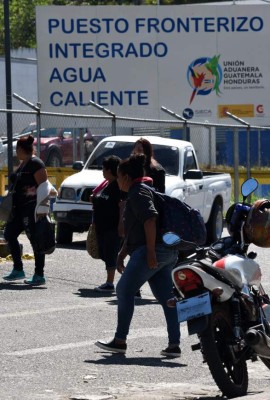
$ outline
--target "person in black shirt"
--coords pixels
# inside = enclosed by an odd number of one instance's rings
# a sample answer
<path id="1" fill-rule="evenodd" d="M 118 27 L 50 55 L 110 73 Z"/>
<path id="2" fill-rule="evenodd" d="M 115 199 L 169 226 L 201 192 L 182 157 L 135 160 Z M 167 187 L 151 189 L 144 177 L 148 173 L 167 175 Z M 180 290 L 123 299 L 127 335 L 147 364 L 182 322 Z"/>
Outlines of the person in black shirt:
<path id="1" fill-rule="evenodd" d="M 157 208 L 153 195 L 153 191 L 144 184 L 144 164 L 145 156 L 141 154 L 131 156 L 127 159 L 120 162 L 118 169 L 118 183 L 121 190 L 127 192 L 127 200 L 124 215 L 125 239 L 117 258 L 117 270 L 122 274 L 116 289 L 118 304 L 117 328 L 113 340 L 109 342 L 99 340 L 94 344 L 103 350 L 115 353 L 125 353 L 127 349 L 126 341 L 134 311 L 134 295 L 144 283 L 148 282 L 154 295 L 162 306 L 167 324 L 168 340 L 168 347 L 161 351 L 161 356 L 180 357 L 181 353 L 180 346 L 180 329 L 178 321 L 176 308 L 168 308 L 167 301 L 171 298 L 173 285 L 171 276 L 171 272 L 177 261 L 178 250 L 165 247 L 162 241 Z M 124 260 L 129 254 L 129 259 L 125 267 Z"/>
<path id="2" fill-rule="evenodd" d="M 18 241 L 18 237 L 24 230 L 34 250 L 35 264 L 35 271 L 33 277 L 24 281 L 26 284 L 35 285 L 41 285 L 45 284 L 44 271 L 45 255 L 35 251 L 35 223 L 37 217 L 45 215 L 37 213 L 37 197 L 38 189 L 43 183 L 47 182 L 47 173 L 43 161 L 34 155 L 34 149 L 33 145 L 34 137 L 30 136 L 18 138 L 16 151 L 18 159 L 22 161 L 14 174 L 11 175 L 10 179 L 15 188 L 15 192 L 13 195 L 13 217 L 7 223 L 4 230 L 4 237 L 9 246 L 13 261 L 13 269 L 10 274 L 3 277 L 4 280 L 11 281 L 22 279 L 25 277 L 21 255 L 21 249 Z"/>
<path id="3" fill-rule="evenodd" d="M 103 159 L 103 174 L 106 181 L 101 187 L 103 188 L 92 196 L 93 208 L 93 222 L 95 225 L 97 237 L 99 252 L 101 258 L 105 263 L 107 274 L 107 279 L 105 283 L 95 288 L 96 291 L 107 292 L 114 292 L 114 281 L 116 266 L 116 262 L 120 244 L 120 238 L 118 234 L 119 214 L 119 203 L 121 199 L 121 193 L 117 181 L 117 168 L 120 161 L 120 158 L 116 156 L 111 156 Z"/>
<path id="4" fill-rule="evenodd" d="M 141 138 L 136 141 L 133 149 L 132 154 L 145 154 L 145 164 L 144 168 L 145 172 L 145 176 L 149 177 L 153 180 L 149 185 L 154 187 L 158 192 L 165 193 L 165 171 L 163 167 L 155 160 L 154 155 L 152 144 L 145 138 Z M 140 289 L 136 294 L 135 298 L 142 298 Z"/>
<path id="5" fill-rule="evenodd" d="M 132 154 L 143 154 L 146 156 L 145 167 L 145 175 L 153 179 L 153 186 L 158 192 L 165 193 L 165 171 L 163 167 L 155 160 L 153 150 L 152 144 L 145 138 L 141 138 L 135 142 L 134 148 Z"/>

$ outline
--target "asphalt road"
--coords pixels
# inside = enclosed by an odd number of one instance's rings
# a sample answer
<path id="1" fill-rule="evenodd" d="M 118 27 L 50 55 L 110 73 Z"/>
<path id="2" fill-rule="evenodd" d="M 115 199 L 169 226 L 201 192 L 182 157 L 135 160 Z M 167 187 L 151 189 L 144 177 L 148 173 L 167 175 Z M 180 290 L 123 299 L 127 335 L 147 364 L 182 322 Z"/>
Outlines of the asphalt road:
<path id="1" fill-rule="evenodd" d="M 1 367 L 0 384 L 0 400 L 27 400 L 53 400 L 76 399 L 105 400 L 109 399 L 152 400 L 200 399 L 207 400 L 220 398 L 220 393 L 209 373 L 207 365 L 203 364 L 200 351 L 192 352 L 190 346 L 198 341 L 196 336 L 188 336 L 185 324 L 181 327 L 182 337 L 182 358 L 174 360 L 164 358 L 159 355 L 160 351 L 168 343 L 162 310 L 153 297 L 147 283 L 142 288 L 143 300 L 136 300 L 136 307 L 128 341 L 128 350 L 126 356 L 106 353 L 94 346 L 94 342 L 98 339 L 110 340 L 113 336 L 116 324 L 116 295 L 104 295 L 93 291 L 94 287 L 104 282 L 105 270 L 102 262 L 91 259 L 85 250 L 85 242 L 86 234 L 76 235 L 76 241 L 68 248 L 60 247 L 51 255 L 46 257 L 46 286 L 31 288 L 22 282 L 10 283 L 0 280 L 1 297 L 0 332 Z M 248 363 L 250 381 L 248 398 L 269 400 L 270 372 L 261 362 Z M 257 249 L 264 277 L 265 288 L 270 291 L 270 264 L 268 260 L 269 249 Z M 34 265 L 33 260 L 25 260 L 25 270 L 27 277 L 33 273 Z M 2 262 L 0 266 L 2 276 L 11 270 L 12 262 Z M 23 244 L 24 254 L 33 252 L 23 234 L 20 239 Z"/>

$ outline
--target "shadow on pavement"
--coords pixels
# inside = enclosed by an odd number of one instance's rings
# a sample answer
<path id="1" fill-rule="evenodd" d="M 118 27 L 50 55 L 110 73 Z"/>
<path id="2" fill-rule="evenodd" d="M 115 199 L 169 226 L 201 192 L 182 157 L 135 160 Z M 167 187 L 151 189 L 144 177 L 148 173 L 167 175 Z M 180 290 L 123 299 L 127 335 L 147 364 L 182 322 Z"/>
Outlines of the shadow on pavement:
<path id="1" fill-rule="evenodd" d="M 215 395 L 213 396 L 196 396 L 196 400 L 220 400 L 224 399 L 224 400 L 228 398 L 221 395 Z"/>
<path id="2" fill-rule="evenodd" d="M 105 293 L 107 292 L 100 292 L 96 291 L 93 289 L 84 288 L 80 288 L 79 290 L 78 288 L 78 292 L 74 293 L 75 295 L 86 298 L 101 298 L 101 297 L 106 298 L 110 298 L 112 299 L 106 301 L 110 305 L 117 305 L 117 300 L 115 292 Z M 136 306 L 154 304 L 154 305 L 159 303 L 153 298 L 149 299 L 143 298 L 141 299 L 135 299 L 135 302 Z"/>
<path id="3" fill-rule="evenodd" d="M 104 292 L 100 292 L 93 290 L 95 289 L 82 288 L 77 290 L 79 291 L 75 293 L 74 294 L 81 297 L 93 298 L 106 297 L 104 298 L 113 297 L 111 296 L 115 297 L 116 296 L 115 292 L 110 292 L 108 293 Z"/>
<path id="4" fill-rule="evenodd" d="M 114 354 L 108 355 L 108 352 L 104 357 L 98 360 L 85 360 L 85 363 L 94 364 L 110 365 L 114 364 L 121 365 L 132 365 L 149 366 L 160 367 L 165 368 L 163 367 L 174 368 L 185 367 L 188 365 L 175 362 L 171 362 L 169 358 L 163 357 L 165 358 L 155 357 L 127 357 L 123 354 Z M 98 353 L 102 353 L 102 350 L 99 350 Z"/>
<path id="5" fill-rule="evenodd" d="M 137 308 L 137 306 L 150 305 L 159 305 L 159 304 L 156 299 L 145 299 L 141 298 L 143 299 L 135 299 L 135 304 Z M 117 298 L 110 300 L 107 301 L 108 304 L 113 305 L 117 305 Z"/>
<path id="6" fill-rule="evenodd" d="M 38 286 L 30 285 L 22 283 L 10 282 L 0 282 L 0 290 L 32 290 L 34 289 L 43 290 L 47 289 L 46 285 Z"/>

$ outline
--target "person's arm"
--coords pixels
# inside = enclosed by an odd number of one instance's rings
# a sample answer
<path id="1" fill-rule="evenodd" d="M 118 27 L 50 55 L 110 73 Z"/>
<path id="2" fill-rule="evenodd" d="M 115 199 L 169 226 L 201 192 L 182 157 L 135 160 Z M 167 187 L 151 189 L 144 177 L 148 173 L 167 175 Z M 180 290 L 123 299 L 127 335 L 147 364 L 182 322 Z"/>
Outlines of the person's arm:
<path id="1" fill-rule="evenodd" d="M 38 186 L 42 183 L 46 181 L 48 179 L 47 172 L 45 168 L 40 168 L 39 170 L 34 173 L 34 177 L 36 182 Z"/>
<path id="2" fill-rule="evenodd" d="M 127 248 L 126 241 L 124 241 L 120 250 L 118 254 L 116 265 L 117 267 L 117 271 L 122 274 L 125 268 L 124 264 L 124 260 L 126 257 L 128 253 L 127 252 Z"/>
<path id="3" fill-rule="evenodd" d="M 146 240 L 147 254 L 147 261 L 149 269 L 153 269 L 157 268 L 157 262 L 155 249 L 156 239 L 156 217 L 151 217 L 144 222 L 144 228 Z"/>

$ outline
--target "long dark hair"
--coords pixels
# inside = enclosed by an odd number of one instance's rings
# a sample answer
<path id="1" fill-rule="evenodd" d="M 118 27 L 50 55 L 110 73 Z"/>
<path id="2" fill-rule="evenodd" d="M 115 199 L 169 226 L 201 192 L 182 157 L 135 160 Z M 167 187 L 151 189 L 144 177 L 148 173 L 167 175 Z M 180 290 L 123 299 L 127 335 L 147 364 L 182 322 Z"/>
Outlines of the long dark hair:
<path id="1" fill-rule="evenodd" d="M 133 180 L 137 178 L 145 176 L 145 164 L 146 156 L 143 154 L 136 154 L 132 155 L 128 158 L 121 161 L 118 167 L 118 171 L 123 175 L 127 175 Z"/>
<path id="2" fill-rule="evenodd" d="M 21 148 L 25 153 L 29 154 L 33 154 L 34 148 L 33 144 L 34 140 L 34 137 L 31 135 L 27 135 L 29 136 L 24 136 L 19 138 L 17 142 L 17 147 Z"/>
<path id="3" fill-rule="evenodd" d="M 143 149 L 143 153 L 145 154 L 146 158 L 145 162 L 145 166 L 149 168 L 151 166 L 153 166 L 157 164 L 157 162 L 154 157 L 154 154 L 153 147 L 149 140 L 148 140 L 144 138 L 140 138 L 135 142 L 134 149 L 137 144 L 141 144 Z"/>

